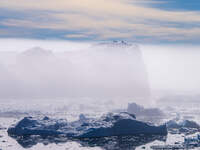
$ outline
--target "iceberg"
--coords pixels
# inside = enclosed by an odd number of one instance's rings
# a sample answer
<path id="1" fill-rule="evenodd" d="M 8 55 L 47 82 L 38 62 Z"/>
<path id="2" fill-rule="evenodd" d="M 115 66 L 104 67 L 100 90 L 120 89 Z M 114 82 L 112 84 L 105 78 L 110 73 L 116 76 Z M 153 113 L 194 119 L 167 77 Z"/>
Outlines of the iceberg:
<path id="1" fill-rule="evenodd" d="M 158 116 L 163 117 L 165 115 L 164 112 L 163 112 L 158 108 L 144 108 L 144 107 L 139 105 L 135 103 L 129 103 L 128 105 L 127 112 L 132 114 L 136 114 L 136 116 L 144 116 L 151 117 L 151 116 L 160 117 Z"/>
<path id="2" fill-rule="evenodd" d="M 9 135 L 14 137 L 21 136 L 30 136 L 34 135 L 41 136 L 63 136 L 71 138 L 93 138 L 104 137 L 119 136 L 138 135 L 142 134 L 147 135 L 167 135 L 167 130 L 166 125 L 156 126 L 148 125 L 147 123 L 136 120 L 136 116 L 126 113 L 110 113 L 103 116 L 98 119 L 90 118 L 85 117 L 84 115 L 80 115 L 80 119 L 76 121 L 72 122 L 68 122 L 67 120 L 61 119 L 51 119 L 47 117 L 42 118 L 26 117 L 24 118 L 15 125 L 11 126 L 7 131 Z"/>
<path id="3" fill-rule="evenodd" d="M 171 120 L 166 123 L 166 124 L 169 132 L 173 134 L 183 133 L 184 134 L 193 134 L 200 131 L 200 125 L 193 121 L 187 120 L 177 120 L 179 121 L 173 120 Z"/>
<path id="4" fill-rule="evenodd" d="M 166 120 L 164 120 L 166 116 L 164 112 L 161 109 L 157 108 L 146 108 L 142 106 L 137 104 L 138 103 L 129 103 L 128 105 L 127 112 L 131 114 L 135 114 L 139 120 L 152 123 L 154 124 L 158 124 L 158 125 L 163 123 Z"/>
<path id="5" fill-rule="evenodd" d="M 0 98 L 5 99 L 49 99 L 72 98 L 81 98 L 85 97 L 93 99 L 99 98 L 104 99 L 122 99 L 126 100 L 134 98 L 139 101 L 148 99 L 150 95 L 150 90 L 146 66 L 144 63 L 142 52 L 138 45 L 121 41 L 116 41 L 112 42 L 106 42 L 97 44 L 91 43 L 88 48 L 78 48 L 77 50 L 73 50 L 76 46 L 63 52 L 52 51 L 38 47 L 31 48 L 19 53 L 15 52 L 14 54 L 0 54 L 0 77 L 0 83 L 6 86 L 0 87 Z"/>

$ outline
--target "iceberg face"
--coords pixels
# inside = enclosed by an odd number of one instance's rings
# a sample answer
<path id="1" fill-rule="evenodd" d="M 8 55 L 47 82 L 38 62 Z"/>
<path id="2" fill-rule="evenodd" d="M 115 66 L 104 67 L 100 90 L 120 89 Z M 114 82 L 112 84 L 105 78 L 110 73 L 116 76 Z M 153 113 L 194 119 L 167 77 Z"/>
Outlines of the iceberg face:
<path id="1" fill-rule="evenodd" d="M 32 48 L 27 50 L 21 53 L 21 56 L 26 56 L 33 57 L 40 56 L 38 57 L 45 56 L 49 56 L 53 55 L 51 51 L 49 50 L 45 50 L 39 47 L 34 47 Z"/>
<path id="2" fill-rule="evenodd" d="M 22 136 L 33 135 L 50 136 L 56 136 L 62 133 L 60 130 L 64 130 L 63 127 L 67 127 L 67 121 L 65 120 L 58 120 L 50 119 L 47 117 L 42 118 L 44 119 L 38 119 L 30 117 L 26 117 L 23 119 L 18 123 L 17 123 L 15 127 L 11 128 L 8 129 L 8 133 L 17 136 Z"/>
<path id="3" fill-rule="evenodd" d="M 98 119 L 93 119 L 87 118 L 82 115 L 81 115 L 79 120 L 78 121 L 70 122 L 65 121 L 67 120 L 59 119 L 51 119 L 47 117 L 45 117 L 42 119 L 34 118 L 30 117 L 26 117 L 20 121 L 14 126 L 9 128 L 8 130 L 8 134 L 12 136 L 30 136 L 34 135 L 45 136 L 56 136 L 60 135 L 68 137 L 77 138 L 85 138 L 104 137 L 117 136 L 136 135 L 143 134 L 152 135 L 156 134 L 161 135 L 165 135 L 167 134 L 167 130 L 165 125 L 160 126 L 156 127 L 157 126 L 151 126 L 143 122 L 137 121 L 133 115 L 129 115 L 128 113 L 122 113 L 116 114 L 110 113 Z"/>

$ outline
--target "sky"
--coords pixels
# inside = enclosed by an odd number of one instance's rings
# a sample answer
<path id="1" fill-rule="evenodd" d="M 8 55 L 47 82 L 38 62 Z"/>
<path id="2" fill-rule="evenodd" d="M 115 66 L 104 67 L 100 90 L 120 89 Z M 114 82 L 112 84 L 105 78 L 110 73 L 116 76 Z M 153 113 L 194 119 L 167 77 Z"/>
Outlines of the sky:
<path id="1" fill-rule="evenodd" d="M 12 38 L 35 39 L 50 39 L 63 40 L 90 41 L 123 40 L 131 41 L 141 43 L 184 43 L 197 44 L 200 39 L 200 0 L 58 0 L 56 1 L 50 0 L 0 0 L 0 38 Z"/>

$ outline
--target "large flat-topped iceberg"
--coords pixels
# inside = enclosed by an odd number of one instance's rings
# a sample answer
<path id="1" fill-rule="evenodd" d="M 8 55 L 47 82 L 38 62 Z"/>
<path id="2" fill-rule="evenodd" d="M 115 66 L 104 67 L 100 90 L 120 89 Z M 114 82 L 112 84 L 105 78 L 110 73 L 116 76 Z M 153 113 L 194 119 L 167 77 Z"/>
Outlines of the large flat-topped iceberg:
<path id="1" fill-rule="evenodd" d="M 121 40 L 123 41 L 119 41 L 115 40 L 111 42 L 103 42 L 96 44 L 96 46 L 100 46 L 111 47 L 119 48 L 122 47 L 126 48 L 131 47 L 137 47 L 137 44 L 129 43 L 125 41 Z"/>
<path id="2" fill-rule="evenodd" d="M 86 49 L 74 50 L 67 49 L 65 52 L 59 53 L 43 49 L 39 47 L 34 47 L 16 55 L 16 63 L 9 67 L 3 66 L 6 69 L 2 70 L 0 67 L 0 72 L 6 76 L 7 85 L 0 88 L 0 98 L 21 98 L 25 99 L 38 98 L 62 98 L 75 97 L 80 98 L 84 97 L 93 98 L 112 98 L 131 99 L 139 97 L 148 97 L 150 92 L 146 68 L 144 64 L 142 54 L 138 46 L 134 44 L 127 43 L 123 41 L 115 41 L 113 42 L 107 42 L 96 44 L 91 44 L 91 47 Z M 0 81 L 5 79 L 0 76 Z M 3 89 L 13 89 L 6 91 Z M 8 82 L 12 80 L 12 83 Z"/>

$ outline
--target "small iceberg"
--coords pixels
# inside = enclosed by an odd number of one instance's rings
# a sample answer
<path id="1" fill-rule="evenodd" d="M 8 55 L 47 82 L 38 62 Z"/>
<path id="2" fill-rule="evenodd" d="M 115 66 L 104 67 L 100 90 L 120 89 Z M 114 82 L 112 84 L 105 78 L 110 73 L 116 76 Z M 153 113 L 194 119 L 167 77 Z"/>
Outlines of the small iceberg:
<path id="1" fill-rule="evenodd" d="M 171 120 L 166 123 L 166 124 L 169 132 L 173 134 L 177 134 L 181 133 L 186 134 L 193 134 L 200 131 L 200 125 L 193 121 L 187 120 L 177 120 L 179 121 L 173 120 Z"/>

